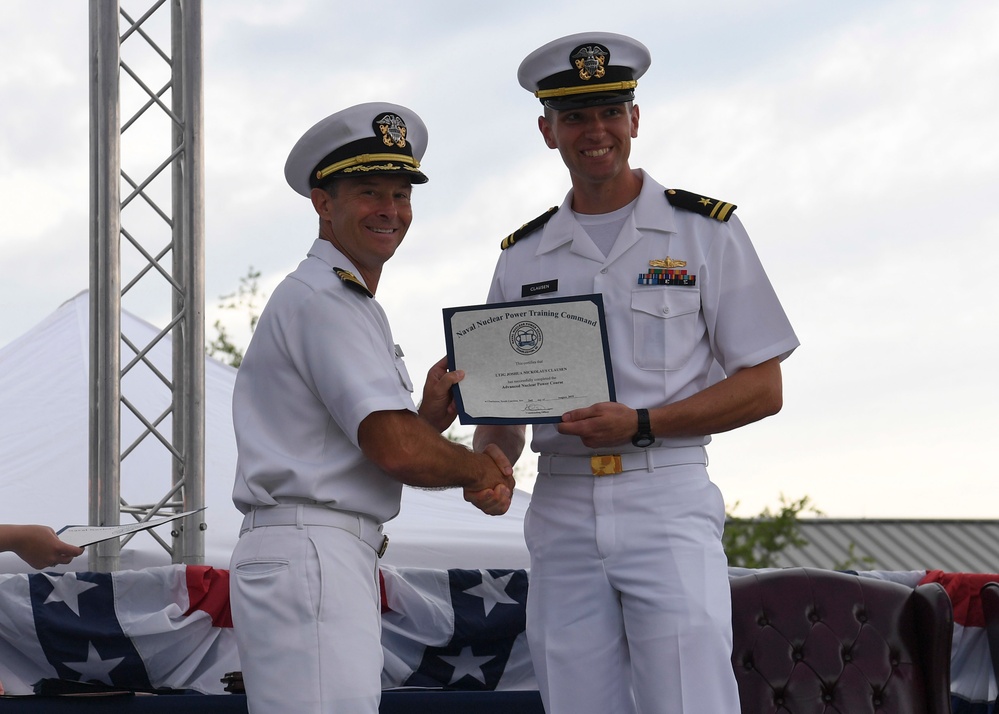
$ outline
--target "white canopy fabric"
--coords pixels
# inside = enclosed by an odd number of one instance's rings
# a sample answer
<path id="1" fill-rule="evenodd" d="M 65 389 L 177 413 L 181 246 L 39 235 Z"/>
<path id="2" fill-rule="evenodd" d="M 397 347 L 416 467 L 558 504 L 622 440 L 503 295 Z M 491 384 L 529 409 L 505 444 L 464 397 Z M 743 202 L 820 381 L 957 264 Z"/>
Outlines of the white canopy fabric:
<path id="1" fill-rule="evenodd" d="M 89 294 L 83 291 L 0 352 L 0 523 L 43 523 L 58 530 L 65 525 L 83 525 L 88 523 L 89 357 Z M 521 523 L 531 495 L 518 490 L 511 511 L 503 517 L 487 517 L 463 501 L 459 490 L 429 491 L 405 488 L 401 514 L 385 526 L 391 543 L 382 563 L 398 567 L 449 568 L 528 568 L 528 559 Z M 206 434 L 206 509 L 205 564 L 227 569 L 242 517 L 230 501 L 236 454 L 231 415 L 231 396 L 236 370 L 206 356 L 205 382 Z M 169 453 L 153 436 L 148 436 L 121 461 L 121 498 L 132 504 L 155 502 L 167 493 L 172 478 Z M 122 394 L 148 419 L 156 419 L 169 406 L 170 392 L 153 369 L 140 361 L 123 378 Z M 170 564 L 170 554 L 146 531 L 136 535 L 123 546 L 119 565 L 123 570 Z M 121 317 L 122 333 L 141 349 L 160 331 L 152 325 L 123 310 Z M 165 376 L 171 373 L 171 344 L 169 336 L 149 352 L 147 359 Z M 145 429 L 126 409 L 122 409 L 122 449 L 128 448 Z M 0 572 L 32 572 L 28 566 L 11 553 L 0 553 Z M 86 554 L 55 570 L 88 570 Z M 154 530 L 170 544 L 169 524 Z M 121 365 L 129 364 L 134 356 L 123 347 Z M 170 435 L 169 416 L 158 426 L 162 433 Z"/>

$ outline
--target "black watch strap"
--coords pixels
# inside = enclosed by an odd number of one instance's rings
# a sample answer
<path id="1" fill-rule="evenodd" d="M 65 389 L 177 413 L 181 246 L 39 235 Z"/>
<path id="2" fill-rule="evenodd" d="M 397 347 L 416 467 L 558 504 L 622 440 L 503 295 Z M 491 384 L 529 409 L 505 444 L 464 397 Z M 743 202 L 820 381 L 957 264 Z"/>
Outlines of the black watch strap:
<path id="1" fill-rule="evenodd" d="M 649 413 L 647 409 L 637 409 L 638 421 L 638 429 L 632 440 L 632 444 L 637 447 L 645 448 L 654 443 L 655 437 L 651 429 L 651 425 Z"/>

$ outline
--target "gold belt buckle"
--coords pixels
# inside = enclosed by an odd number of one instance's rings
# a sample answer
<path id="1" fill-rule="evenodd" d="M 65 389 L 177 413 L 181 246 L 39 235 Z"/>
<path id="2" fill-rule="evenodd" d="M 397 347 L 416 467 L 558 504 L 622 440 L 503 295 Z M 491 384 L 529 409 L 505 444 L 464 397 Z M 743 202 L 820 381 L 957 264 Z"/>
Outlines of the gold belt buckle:
<path id="1" fill-rule="evenodd" d="M 608 476 L 622 473 L 623 469 L 621 456 L 617 454 L 609 455 L 595 455 L 590 458 L 590 465 L 592 474 L 597 477 Z"/>

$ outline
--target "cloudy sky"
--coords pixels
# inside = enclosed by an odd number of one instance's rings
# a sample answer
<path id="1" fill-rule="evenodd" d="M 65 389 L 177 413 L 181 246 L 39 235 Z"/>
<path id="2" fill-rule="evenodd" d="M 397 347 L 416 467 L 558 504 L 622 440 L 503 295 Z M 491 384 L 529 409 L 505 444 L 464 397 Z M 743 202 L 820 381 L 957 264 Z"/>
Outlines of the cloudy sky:
<path id="1" fill-rule="evenodd" d="M 999 111 L 999 5 L 989 0 L 843 0 L 839 2 L 635 0 L 623 7 L 593 0 L 489 3 L 443 0 L 384 5 L 326 0 L 208 0 L 204 1 L 207 323 L 231 317 L 217 309 L 219 296 L 233 291 L 252 265 L 266 293 L 303 258 L 317 225 L 310 205 L 283 182 L 283 163 L 297 136 L 323 116 L 357 102 L 383 100 L 408 105 L 427 122 L 431 135 L 423 167 L 432 180 L 414 191 L 415 224 L 378 288 L 415 379 L 444 353 L 441 307 L 482 303 L 501 237 L 562 199 L 569 183 L 557 154 L 546 149 L 535 125 L 539 104 L 516 83 L 516 70 L 523 56 L 555 36 L 598 29 L 633 35 L 651 48 L 653 64 L 637 90 L 642 120 L 632 159 L 662 183 L 735 202 L 803 344 L 784 365 L 785 407 L 778 416 L 713 440 L 710 473 L 742 516 L 806 495 L 829 517 L 996 517 L 999 410 L 997 287 L 999 268 L 999 146 L 994 128 Z M 0 345 L 9 343 L 88 285 L 88 2 L 7 0 L 0 5 Z M 138 127 L 127 136 L 122 158 L 155 166 L 164 157 L 153 135 Z M 137 289 L 125 307 L 161 323 L 169 307 Z M 163 62 L 136 50 L 133 60 L 156 90 L 165 82 Z M 151 3 L 121 3 L 135 17 Z M 229 326 L 245 344 L 243 320 Z M 123 283 L 135 271 L 126 254 Z"/>

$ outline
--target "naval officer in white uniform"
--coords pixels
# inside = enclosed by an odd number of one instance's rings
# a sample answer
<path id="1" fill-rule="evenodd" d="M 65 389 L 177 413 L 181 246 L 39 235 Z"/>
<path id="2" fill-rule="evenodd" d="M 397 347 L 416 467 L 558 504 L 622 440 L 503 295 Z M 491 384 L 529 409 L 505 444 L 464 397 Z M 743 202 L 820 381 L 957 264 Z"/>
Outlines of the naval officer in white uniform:
<path id="1" fill-rule="evenodd" d="M 413 404 L 412 385 L 383 310 L 375 298 L 383 267 L 403 239 L 412 220 L 412 185 L 427 182 L 419 164 L 427 145 L 427 129 L 417 115 L 406 107 L 380 102 L 354 106 L 323 119 L 304 134 L 291 151 L 284 171 L 291 188 L 310 200 L 319 220 L 319 233 L 300 266 L 277 287 L 262 313 L 238 373 L 233 394 L 233 416 L 238 454 L 233 500 L 246 517 L 230 563 L 232 614 L 250 713 L 376 714 L 380 700 L 382 660 L 377 562 L 388 542 L 381 527 L 399 511 L 402 484 L 462 487 L 479 508 L 497 516 L 507 510 L 514 485 L 510 463 L 496 447 L 479 454 L 439 436 L 456 417 L 449 390 L 463 375 L 447 371 L 443 360 L 430 370 L 419 409 Z"/>
<path id="2" fill-rule="evenodd" d="M 488 295 L 489 303 L 596 293 L 603 295 L 616 400 L 565 413 L 560 424 L 533 425 L 531 449 L 539 453 L 539 473 L 524 527 L 532 560 L 527 629 L 532 657 L 547 714 L 733 714 L 741 709 L 731 663 L 731 611 L 726 558 L 720 541 L 725 517 L 722 495 L 707 475 L 705 446 L 712 434 L 737 428 L 776 413 L 783 406 L 780 364 L 799 343 L 732 204 L 660 185 L 648 173 L 629 167 L 630 146 L 639 129 L 639 108 L 633 102 L 638 81 L 652 61 L 647 47 L 630 37 L 598 32 L 561 37 L 531 53 L 519 67 L 519 82 L 545 106 L 537 125 L 548 148 L 559 151 L 572 185 L 561 206 L 533 220 L 504 240 Z M 524 446 L 525 427 L 478 426 L 475 447 L 498 443 L 514 461 Z M 661 141 L 661 127 L 642 127 Z"/>

